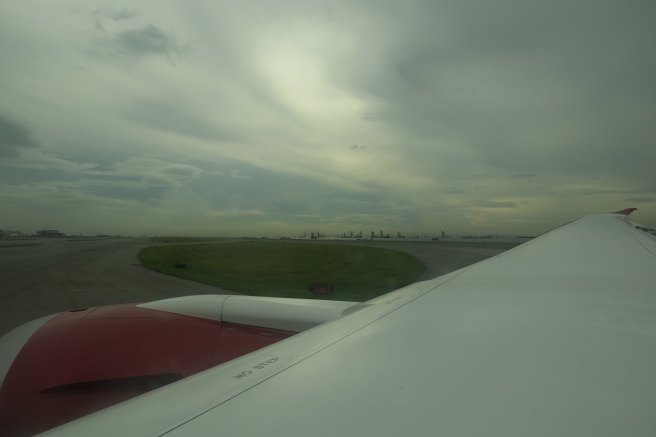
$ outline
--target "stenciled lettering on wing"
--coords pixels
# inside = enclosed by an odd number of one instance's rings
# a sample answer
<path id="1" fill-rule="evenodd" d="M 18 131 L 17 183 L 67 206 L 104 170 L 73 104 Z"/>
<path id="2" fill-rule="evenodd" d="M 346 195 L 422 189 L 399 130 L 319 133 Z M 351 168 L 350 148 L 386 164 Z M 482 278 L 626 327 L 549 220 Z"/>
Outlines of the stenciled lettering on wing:
<path id="1" fill-rule="evenodd" d="M 278 361 L 278 357 L 273 357 L 259 364 L 252 367 L 253 370 L 246 370 L 232 377 L 236 379 L 241 379 L 251 375 L 255 372 L 259 371 L 266 368 L 268 366 L 277 362 Z"/>

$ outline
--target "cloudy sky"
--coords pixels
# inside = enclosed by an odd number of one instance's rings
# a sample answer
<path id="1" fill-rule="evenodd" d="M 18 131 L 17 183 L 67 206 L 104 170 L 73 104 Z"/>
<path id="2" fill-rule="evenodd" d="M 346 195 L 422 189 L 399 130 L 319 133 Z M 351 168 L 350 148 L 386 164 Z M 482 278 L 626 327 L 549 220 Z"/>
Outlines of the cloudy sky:
<path id="1" fill-rule="evenodd" d="M 551 0 L 385 0 L 309 1 L 305 0 L 67 1 L 24 0 L 0 5 L 0 229 L 58 229 L 62 231 L 160 235 L 294 235 L 317 230 L 330 234 L 361 230 L 429 234 L 540 233 L 586 214 L 635 207 L 634 220 L 656 227 L 656 59 L 654 55 L 656 3 L 644 1 Z"/>

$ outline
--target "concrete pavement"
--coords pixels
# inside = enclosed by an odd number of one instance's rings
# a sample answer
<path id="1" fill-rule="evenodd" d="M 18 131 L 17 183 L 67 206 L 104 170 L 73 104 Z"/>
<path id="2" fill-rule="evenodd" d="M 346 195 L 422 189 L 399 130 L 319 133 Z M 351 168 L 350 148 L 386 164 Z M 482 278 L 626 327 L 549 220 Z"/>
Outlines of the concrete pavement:
<path id="1" fill-rule="evenodd" d="M 178 296 L 208 294 L 241 294 L 235 292 L 158 273 L 142 267 L 137 255 L 142 248 L 156 244 L 135 238 L 84 241 L 69 240 L 36 240 L 16 241 L 0 240 L 0 336 L 17 326 L 43 316 L 79 308 L 113 304 L 154 301 Z M 419 281 L 431 279 L 480 261 L 504 251 L 509 247 L 487 246 L 469 246 L 405 243 L 362 243 L 361 244 L 407 252 L 417 257 L 427 266 Z M 325 244 L 359 244 L 328 241 L 319 241 Z M 310 242 L 291 240 L 301 244 Z"/>
<path id="2" fill-rule="evenodd" d="M 240 294 L 211 286 L 157 273 L 142 267 L 137 255 L 142 248 L 153 244 L 141 239 L 126 238 L 89 241 L 43 240 L 34 240 L 22 244 L 14 243 L 10 248 L 6 241 L 0 242 L 0 310 L 0 336 L 23 323 L 47 315 L 84 307 L 135 302 L 145 302 L 187 295 L 208 294 Z M 37 246 L 24 244 L 41 244 Z"/>

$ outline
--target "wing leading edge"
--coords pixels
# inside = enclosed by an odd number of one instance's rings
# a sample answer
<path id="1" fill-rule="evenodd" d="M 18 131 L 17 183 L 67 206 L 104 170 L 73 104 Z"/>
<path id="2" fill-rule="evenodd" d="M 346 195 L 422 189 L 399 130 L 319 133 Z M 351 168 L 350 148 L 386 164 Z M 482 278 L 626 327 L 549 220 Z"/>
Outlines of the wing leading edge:
<path id="1" fill-rule="evenodd" d="M 585 217 L 495 257 L 437 279 L 412 285 L 349 310 L 347 315 L 240 358 L 51 431 L 46 435 L 258 435 L 277 436 L 302 435 L 510 435 L 653 435 L 656 424 L 653 408 L 656 403 L 656 380 L 652 366 L 656 358 L 656 239 L 620 212 Z"/>

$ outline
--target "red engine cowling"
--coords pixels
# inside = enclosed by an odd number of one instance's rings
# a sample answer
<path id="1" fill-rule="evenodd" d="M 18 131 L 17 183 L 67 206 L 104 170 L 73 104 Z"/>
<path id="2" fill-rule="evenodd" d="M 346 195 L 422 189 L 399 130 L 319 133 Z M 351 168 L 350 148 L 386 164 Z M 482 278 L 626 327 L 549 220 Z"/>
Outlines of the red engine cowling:
<path id="1" fill-rule="evenodd" d="M 0 428 L 3 436 L 30 436 L 123 401 L 277 342 L 297 332 L 251 326 L 146 308 L 133 305 L 118 305 L 62 313 L 50 319 L 33 333 L 21 348 L 6 374 L 0 390 Z"/>

